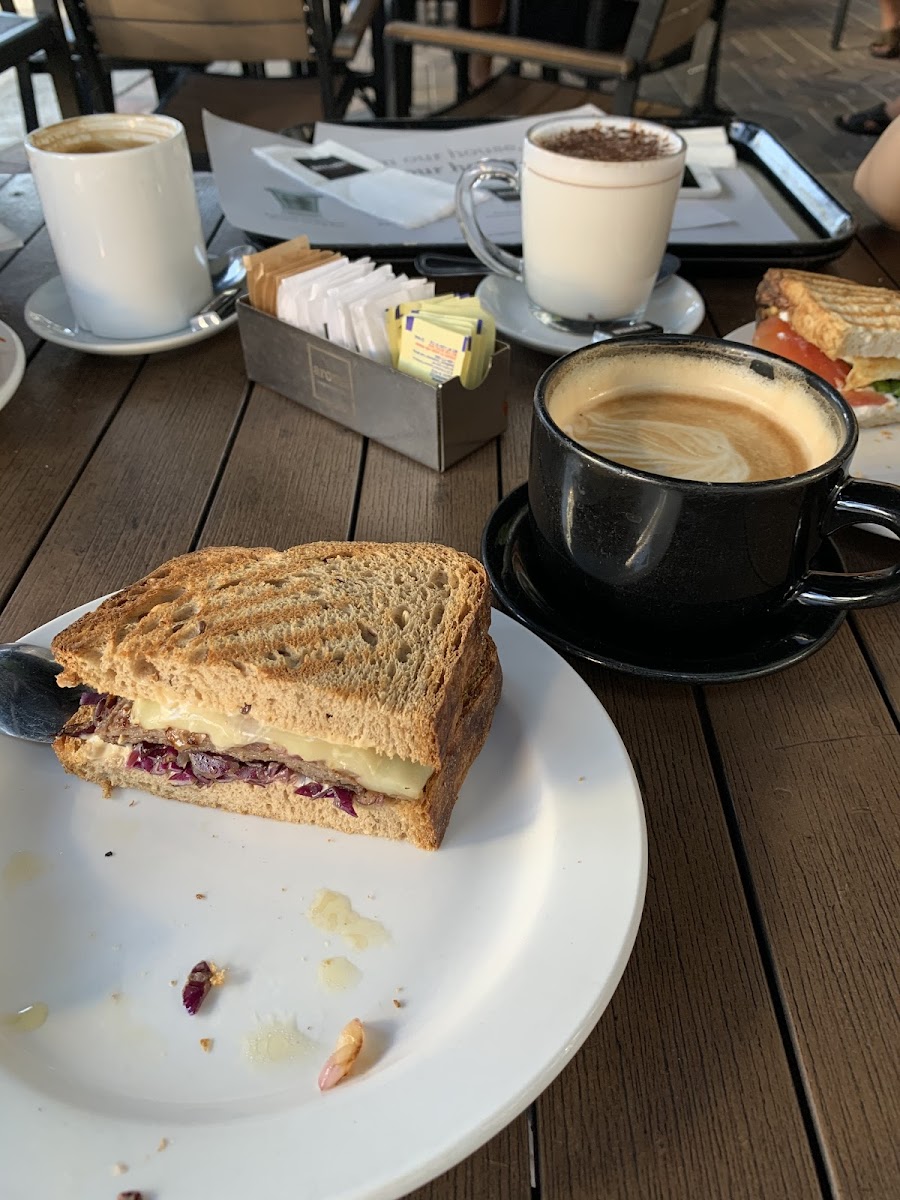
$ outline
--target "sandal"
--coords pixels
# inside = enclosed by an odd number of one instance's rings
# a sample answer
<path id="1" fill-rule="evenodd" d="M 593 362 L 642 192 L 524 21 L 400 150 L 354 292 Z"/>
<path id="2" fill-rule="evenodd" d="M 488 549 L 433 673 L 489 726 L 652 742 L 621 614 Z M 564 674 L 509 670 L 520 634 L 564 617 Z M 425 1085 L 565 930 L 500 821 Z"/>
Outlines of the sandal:
<path id="1" fill-rule="evenodd" d="M 882 31 L 878 39 L 869 45 L 869 51 L 871 56 L 882 59 L 889 59 L 900 57 L 900 25 L 896 25 L 892 28 Z"/>
<path id="2" fill-rule="evenodd" d="M 891 119 L 887 113 L 885 104 L 881 103 L 865 110 L 848 115 L 840 115 L 835 118 L 835 124 L 841 129 L 852 134 L 872 136 L 877 136 L 884 132 L 891 123 Z"/>

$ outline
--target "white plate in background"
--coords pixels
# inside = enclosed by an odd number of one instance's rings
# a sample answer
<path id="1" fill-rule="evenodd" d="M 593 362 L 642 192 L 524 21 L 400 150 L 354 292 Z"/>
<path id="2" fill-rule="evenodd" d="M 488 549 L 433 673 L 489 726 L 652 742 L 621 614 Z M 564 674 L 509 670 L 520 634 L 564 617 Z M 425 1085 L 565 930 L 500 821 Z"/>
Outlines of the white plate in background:
<path id="1" fill-rule="evenodd" d="M 22 343 L 17 333 L 5 323 L 0 320 L 0 409 L 2 409 L 17 389 L 24 373 L 26 358 Z"/>
<path id="2" fill-rule="evenodd" d="M 26 1033 L 0 1021 L 0 1152 L 4 1200 L 59 1196 L 82 1200 L 136 1188 L 162 1200 L 243 1200 L 270 1195 L 302 1200 L 384 1200 L 402 1195 L 460 1161 L 518 1114 L 563 1069 L 605 1009 L 624 970 L 639 923 L 646 881 L 646 836 L 640 795 L 627 754 L 606 712 L 577 674 L 547 644 L 496 611 L 492 626 L 504 672 L 503 692 L 487 744 L 469 774 L 441 850 L 430 854 L 407 845 L 229 814 L 122 789 L 106 800 L 97 787 L 64 775 L 49 747 L 0 738 L 0 1016 L 43 1002 L 50 1010 L 44 1026 Z M 391 944 L 357 953 L 312 926 L 305 914 L 318 888 L 347 894 L 357 911 L 382 921 Z M 344 1023 L 359 1016 L 377 1050 L 366 1070 L 323 1095 L 315 1078 Z M 268 1018 L 291 1019 L 316 1046 L 297 1061 L 258 1065 L 246 1060 L 242 1040 Z M 207 958 L 228 966 L 231 975 L 193 1018 L 181 1008 L 181 987 L 194 962 Z M 319 961 L 344 954 L 363 971 L 354 990 L 327 994 L 316 981 Z M 52 621 L 25 639 L 44 644 L 90 605 Z M 199 1038 L 213 1038 L 211 1053 L 203 1053 Z"/>

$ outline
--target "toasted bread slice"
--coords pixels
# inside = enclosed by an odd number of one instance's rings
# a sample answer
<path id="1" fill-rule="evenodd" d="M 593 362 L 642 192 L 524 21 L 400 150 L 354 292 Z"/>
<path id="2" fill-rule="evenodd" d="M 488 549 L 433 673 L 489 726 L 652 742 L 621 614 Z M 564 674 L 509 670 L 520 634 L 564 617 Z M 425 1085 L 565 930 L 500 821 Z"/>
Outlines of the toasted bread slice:
<path id="1" fill-rule="evenodd" d="M 449 738 L 466 689 L 482 655 L 490 618 L 490 593 L 483 567 L 471 557 L 441 545 L 321 542 L 279 552 L 269 548 L 211 548 L 174 559 L 81 618 L 53 640 L 53 652 L 64 668 L 59 684 L 85 684 L 98 691 L 173 707 L 187 703 L 221 712 L 249 711 L 261 723 L 341 745 L 364 747 L 438 770 L 444 764 Z"/>
<path id="2" fill-rule="evenodd" d="M 900 359 L 900 292 L 885 288 L 865 286 L 833 276 L 785 268 L 772 268 L 766 272 L 757 289 L 756 299 L 760 317 L 785 312 L 792 328 L 831 358 L 853 362 L 859 358 Z"/>
<path id="3" fill-rule="evenodd" d="M 465 776 L 484 745 L 500 694 L 502 677 L 496 649 L 490 637 L 482 645 L 482 658 L 469 682 L 446 748 L 443 767 L 429 779 L 421 800 L 399 800 L 357 807 L 356 818 L 333 806 L 328 799 L 314 799 L 296 794 L 291 784 L 278 782 L 262 787 L 240 782 L 220 782 L 204 788 L 174 784 L 164 778 L 125 766 L 130 747 L 67 736 L 59 737 L 53 746 L 65 770 L 109 791 L 113 787 L 135 787 L 165 798 L 250 815 L 408 841 L 420 848 L 432 850 L 439 847 Z"/>

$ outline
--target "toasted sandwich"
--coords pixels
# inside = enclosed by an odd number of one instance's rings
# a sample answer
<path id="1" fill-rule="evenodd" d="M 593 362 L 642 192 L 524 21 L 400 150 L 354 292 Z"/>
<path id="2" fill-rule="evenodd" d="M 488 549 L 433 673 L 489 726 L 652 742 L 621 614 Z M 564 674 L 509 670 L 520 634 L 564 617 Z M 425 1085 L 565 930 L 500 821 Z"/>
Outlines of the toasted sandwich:
<path id="1" fill-rule="evenodd" d="M 436 544 L 320 543 L 288 549 L 211 548 L 174 559 L 76 621 L 53 640 L 53 652 L 63 668 L 58 683 L 85 687 L 81 706 L 53 745 L 64 769 L 109 791 L 115 786 L 142 788 L 159 796 L 249 814 L 410 841 L 421 848 L 436 849 L 442 839 L 463 780 L 485 741 L 500 692 L 502 672 L 490 633 L 490 593 L 483 567 L 469 556 Z"/>
<path id="2" fill-rule="evenodd" d="M 836 387 L 853 409 L 860 426 L 882 425 L 900 421 L 900 292 L 884 288 L 863 286 L 837 277 L 789 269 L 768 269 L 757 289 L 757 326 L 753 344 L 805 366 Z"/>

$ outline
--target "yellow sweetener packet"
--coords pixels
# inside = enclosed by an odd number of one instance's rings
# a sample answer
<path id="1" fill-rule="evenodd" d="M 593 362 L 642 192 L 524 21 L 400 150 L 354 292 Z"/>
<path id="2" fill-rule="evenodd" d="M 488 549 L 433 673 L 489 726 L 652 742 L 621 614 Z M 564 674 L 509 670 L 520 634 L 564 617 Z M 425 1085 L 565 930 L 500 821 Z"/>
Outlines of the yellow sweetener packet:
<path id="1" fill-rule="evenodd" d="M 487 371 L 489 363 L 489 353 L 487 349 L 487 339 L 482 320 L 474 315 L 465 316 L 457 315 L 452 309 L 451 312 L 427 313 L 429 319 L 444 327 L 468 335 L 469 343 L 464 350 L 457 373 L 463 386 L 467 388 L 474 388 L 480 385 Z"/>
<path id="2" fill-rule="evenodd" d="M 466 356 L 472 347 L 471 329 L 464 328 L 452 328 L 436 319 L 433 314 L 411 313 L 404 316 L 400 336 L 398 364 L 399 369 L 413 376 L 435 384 L 443 384 L 453 377 L 460 376 L 464 368 Z"/>
<path id="3" fill-rule="evenodd" d="M 457 319 L 468 319 L 472 346 L 466 351 L 467 361 L 460 373 L 464 386 L 477 387 L 488 372 L 495 348 L 496 329 L 494 320 L 475 297 L 450 294 L 401 304 L 386 311 L 385 318 L 386 334 L 392 362 L 395 367 L 399 366 L 401 334 L 406 317 L 419 314 L 432 316 L 434 320 Z"/>

